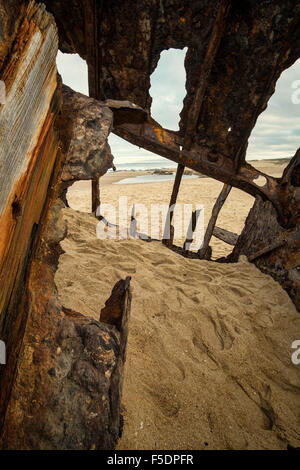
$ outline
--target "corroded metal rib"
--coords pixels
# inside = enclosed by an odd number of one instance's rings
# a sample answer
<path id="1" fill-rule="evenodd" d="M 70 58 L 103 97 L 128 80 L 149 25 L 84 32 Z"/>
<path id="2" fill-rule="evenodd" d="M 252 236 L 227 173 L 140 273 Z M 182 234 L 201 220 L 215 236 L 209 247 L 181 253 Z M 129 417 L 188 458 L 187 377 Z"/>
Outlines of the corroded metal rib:
<path id="1" fill-rule="evenodd" d="M 291 215 L 298 203 L 291 201 L 292 207 L 286 200 L 287 195 L 283 193 L 280 184 L 280 180 L 258 170 L 247 163 L 243 163 L 237 172 L 236 172 L 234 161 L 227 158 L 223 155 L 215 152 L 208 147 L 201 147 L 198 145 L 193 145 L 189 151 L 182 149 L 183 140 L 178 133 L 161 127 L 158 123 L 149 116 L 144 122 L 138 124 L 138 119 L 141 119 L 141 112 L 138 111 L 139 115 L 135 123 L 122 121 L 122 124 L 117 124 L 119 109 L 112 108 L 114 115 L 114 127 L 113 132 L 129 142 L 189 168 L 237 188 L 242 190 L 255 197 L 260 196 L 264 200 L 268 200 L 272 202 L 277 211 L 281 224 L 292 223 Z M 265 183 L 261 186 L 256 183 L 259 177 L 265 178 Z M 293 160 L 299 158 L 299 150 L 298 150 Z M 131 114 L 136 112 L 131 107 Z"/>
<path id="2" fill-rule="evenodd" d="M 236 243 L 239 235 L 217 226 L 215 226 L 213 232 L 213 236 L 230 245 L 235 246 Z"/>
<path id="3" fill-rule="evenodd" d="M 234 173 L 234 164 L 232 160 L 226 158 L 222 155 L 213 153 L 208 147 L 200 147 L 195 145 L 188 151 L 180 148 L 183 144 L 183 139 L 175 132 L 163 128 L 149 116 L 144 123 L 128 123 L 116 124 L 118 117 L 118 109 L 112 109 L 114 116 L 114 127 L 113 132 L 131 143 L 169 159 L 179 164 L 179 163 L 213 178 L 243 190 L 253 196 L 260 195 L 265 199 L 274 200 L 276 190 L 278 183 L 277 179 L 263 173 L 246 163 L 242 165 L 238 173 Z M 266 177 L 266 185 L 262 187 L 258 186 L 254 181 L 260 176 Z M 133 108 L 130 112 L 134 113 Z"/>
<path id="4" fill-rule="evenodd" d="M 198 252 L 200 259 L 210 259 L 211 255 L 211 248 L 209 245 L 217 220 L 219 213 L 227 198 L 230 192 L 232 187 L 230 185 L 224 184 L 224 185 L 213 207 L 211 217 L 208 224 L 204 238 L 203 246 L 201 248 Z"/>
<path id="5" fill-rule="evenodd" d="M 186 121 L 186 125 L 183 148 L 189 150 L 191 147 L 195 133 L 202 104 L 208 84 L 208 80 L 211 70 L 226 24 L 226 19 L 230 10 L 231 2 L 230 0 L 222 0 L 218 9 L 216 18 L 214 24 L 204 60 L 204 62 L 199 64 L 199 69 L 197 75 L 199 74 L 199 78 L 198 85 L 193 102 L 189 110 Z"/>
<path id="6" fill-rule="evenodd" d="M 176 173 L 172 192 L 169 205 L 169 217 L 166 218 L 166 222 L 164 232 L 163 243 L 170 247 L 173 243 L 174 235 L 174 228 L 171 223 L 172 221 L 174 211 L 174 207 L 176 203 L 180 185 L 184 171 L 185 166 L 179 163 L 177 169 Z"/>

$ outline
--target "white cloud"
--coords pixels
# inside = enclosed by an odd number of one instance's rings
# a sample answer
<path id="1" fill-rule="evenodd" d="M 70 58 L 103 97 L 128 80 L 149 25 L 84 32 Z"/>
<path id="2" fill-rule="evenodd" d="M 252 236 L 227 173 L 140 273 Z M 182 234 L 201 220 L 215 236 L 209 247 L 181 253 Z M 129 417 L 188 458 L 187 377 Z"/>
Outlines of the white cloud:
<path id="1" fill-rule="evenodd" d="M 184 66 L 184 61 L 187 49 L 185 47 L 183 50 L 171 49 L 162 52 L 157 67 L 151 77 L 151 83 L 150 94 L 153 100 L 151 110 L 152 117 L 164 127 L 170 129 L 179 130 L 179 114 L 183 106 L 183 102 L 186 92 L 185 86 L 186 78 L 186 74 Z"/>
<path id="2" fill-rule="evenodd" d="M 284 158 L 293 156 L 300 144 L 300 104 L 293 103 L 292 99 L 292 95 L 295 91 L 293 85 L 295 81 L 300 79 L 300 59 L 288 69 L 282 73 L 276 85 L 275 91 L 273 95 L 270 99 L 266 109 L 259 117 L 250 137 L 247 153 L 247 159 L 280 158 Z"/>

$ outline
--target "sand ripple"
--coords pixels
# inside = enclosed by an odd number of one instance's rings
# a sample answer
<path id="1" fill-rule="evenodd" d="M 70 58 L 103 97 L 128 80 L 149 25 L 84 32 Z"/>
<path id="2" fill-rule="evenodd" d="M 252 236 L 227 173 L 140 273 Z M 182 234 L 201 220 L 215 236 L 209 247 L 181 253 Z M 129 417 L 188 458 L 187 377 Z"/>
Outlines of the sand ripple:
<path id="1" fill-rule="evenodd" d="M 243 257 L 235 266 L 181 258 L 160 244 L 128 240 L 119 241 L 95 239 L 95 221 L 92 217 L 69 209 L 64 212 L 69 228 L 69 236 L 61 243 L 66 253 L 61 256 L 56 281 L 63 305 L 98 319 L 102 307 L 116 281 L 128 275 L 132 276 L 133 298 L 123 399 L 125 425 L 123 435 L 118 445 L 119 449 L 259 449 L 286 448 L 287 444 L 299 447 L 299 408 L 300 368 L 291 362 L 291 343 L 300 337 L 300 317 L 288 296 L 273 279 L 263 274 Z"/>

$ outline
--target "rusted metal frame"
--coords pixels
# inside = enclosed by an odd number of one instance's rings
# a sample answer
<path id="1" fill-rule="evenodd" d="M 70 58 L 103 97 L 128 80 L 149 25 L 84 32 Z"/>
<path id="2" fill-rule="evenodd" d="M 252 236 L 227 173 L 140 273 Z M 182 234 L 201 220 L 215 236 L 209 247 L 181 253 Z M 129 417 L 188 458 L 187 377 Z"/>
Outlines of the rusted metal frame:
<path id="1" fill-rule="evenodd" d="M 241 166 L 241 162 L 243 161 L 243 158 L 246 153 L 248 144 L 248 140 L 255 125 L 258 117 L 261 112 L 264 108 L 264 104 L 266 100 L 267 92 L 270 88 L 274 82 L 274 77 L 275 73 L 269 77 L 269 79 L 265 85 L 264 89 L 264 93 L 262 93 L 260 98 L 256 106 L 256 111 L 253 115 L 246 130 L 240 137 L 240 144 L 234 158 L 234 166 L 235 172 L 238 172 Z"/>
<path id="2" fill-rule="evenodd" d="M 120 352 L 123 362 L 125 361 L 128 334 L 129 320 L 131 309 L 132 294 L 130 286 L 131 277 L 129 276 L 124 279 L 119 280 L 115 285 L 110 296 L 101 311 L 99 321 L 111 325 L 115 326 L 122 336 L 122 341 L 120 345 Z"/>
<path id="3" fill-rule="evenodd" d="M 209 77 L 213 63 L 221 41 L 226 24 L 226 20 L 231 6 L 231 0 L 221 0 L 220 3 L 215 20 L 204 60 L 200 65 L 199 72 L 199 79 L 197 89 L 194 97 L 192 106 L 190 107 L 186 121 L 186 126 L 183 147 L 186 150 L 190 150 L 192 143 L 193 137 L 195 133 L 202 105 L 203 100 L 207 87 Z"/>
<path id="4" fill-rule="evenodd" d="M 251 262 L 260 257 L 267 254 L 276 249 L 281 247 L 286 244 L 286 240 L 277 240 L 260 250 L 253 254 L 249 256 L 248 255 L 248 260 Z"/>
<path id="5" fill-rule="evenodd" d="M 142 124 L 123 124 L 114 128 L 113 132 L 129 142 L 166 158 L 177 163 L 181 163 L 187 167 L 244 191 L 249 194 L 255 197 L 259 195 L 265 200 L 270 200 L 279 211 L 280 209 L 280 202 L 278 199 L 278 179 L 261 172 L 247 163 L 243 164 L 238 172 L 235 174 L 233 161 L 220 154 L 214 155 L 214 161 L 210 160 L 210 149 L 206 147 L 193 146 L 190 151 L 184 150 L 179 151 L 182 144 L 182 140 L 179 135 L 174 132 L 165 129 L 149 117 L 148 121 Z M 260 176 L 264 176 L 267 182 L 264 187 L 257 186 L 254 181 Z"/>
<path id="6" fill-rule="evenodd" d="M 96 217 L 97 209 L 99 208 L 100 204 L 100 189 L 99 178 L 97 177 L 92 180 L 92 212 Z"/>
<path id="7" fill-rule="evenodd" d="M 196 131 L 197 125 L 211 70 L 226 24 L 226 19 L 231 6 L 231 0 L 221 0 L 213 27 L 204 61 L 201 65 L 199 73 L 199 80 L 193 103 L 189 110 L 186 122 L 187 123 L 184 136 L 183 149 L 190 151 L 192 144 L 194 135 Z M 218 214 L 226 198 L 230 191 L 231 187 L 225 184 L 223 188 L 230 188 L 220 194 L 215 205 L 204 239 L 203 252 L 199 249 L 198 253 L 201 258 L 201 254 L 206 253 L 211 239 Z M 199 211 L 193 212 L 186 240 L 183 247 L 184 251 L 188 250 L 193 240 L 193 234 L 196 227 Z"/>
<path id="8" fill-rule="evenodd" d="M 97 0 L 87 0 L 85 3 L 84 13 L 85 17 L 85 30 L 86 34 L 85 36 L 86 52 L 88 57 L 93 58 L 93 63 L 88 63 L 88 74 L 89 96 L 90 96 L 96 99 L 100 99 L 99 84 L 98 78 L 99 66 L 98 39 L 98 25 L 97 4 Z"/>
<path id="9" fill-rule="evenodd" d="M 173 244 L 174 234 L 174 228 L 171 223 L 173 218 L 174 208 L 176 203 L 180 185 L 182 178 L 184 172 L 185 166 L 179 163 L 177 169 L 174 183 L 170 200 L 168 213 L 167 215 L 162 242 L 169 247 Z"/>
<path id="10" fill-rule="evenodd" d="M 193 240 L 193 236 L 196 229 L 197 223 L 201 210 L 199 209 L 194 211 L 193 211 L 187 232 L 186 239 L 183 246 L 183 250 L 185 251 L 189 251 L 190 249 L 190 245 L 192 244 Z"/>
<path id="11" fill-rule="evenodd" d="M 186 150 L 190 150 L 192 142 L 192 138 L 195 132 L 200 112 L 212 65 L 222 37 L 226 22 L 226 18 L 230 9 L 231 1 L 229 0 L 221 0 L 209 42 L 204 61 L 201 65 L 199 73 L 200 75 L 198 85 L 193 103 L 189 111 L 187 121 L 187 125 L 184 138 L 183 147 Z M 169 238 L 165 235 L 163 239 L 163 243 L 170 247 L 173 243 L 174 235 L 174 228 L 171 223 L 182 177 L 185 167 L 181 162 L 178 165 L 172 193 L 165 227 L 164 234 L 170 234 Z"/>
<path id="12" fill-rule="evenodd" d="M 90 96 L 96 99 L 100 99 L 98 75 L 99 70 L 98 37 L 97 30 L 98 32 L 97 1 L 95 0 L 88 0 L 86 3 L 86 8 L 84 9 L 85 19 L 85 33 L 91 31 L 93 34 L 86 34 L 85 37 L 87 53 L 88 56 L 93 58 L 93 63 L 88 65 L 88 73 L 89 95 Z M 99 185 L 99 178 L 94 178 L 92 181 L 92 213 L 96 216 L 97 209 L 100 204 Z"/>
<path id="13" fill-rule="evenodd" d="M 294 156 L 290 161 L 283 173 L 282 177 L 279 181 L 280 193 L 280 198 L 283 209 L 282 220 L 279 220 L 280 224 L 286 228 L 293 228 L 299 224 L 300 212 L 300 207 L 299 203 L 300 197 L 300 148 L 298 148 Z"/>
<path id="14" fill-rule="evenodd" d="M 267 105 L 268 101 L 274 92 L 276 83 L 280 75 L 280 67 L 275 67 L 273 70 L 273 74 L 269 75 L 269 76 L 264 85 L 264 89 L 259 99 L 256 107 L 256 111 L 253 115 L 251 121 L 248 126 L 248 130 L 245 131 L 244 135 L 241 136 L 241 144 L 235 156 L 234 162 L 235 166 L 235 170 L 238 171 L 241 165 L 241 157 L 245 154 L 247 147 L 248 140 L 253 129 L 256 123 L 258 117 L 260 113 L 264 110 Z M 280 49 L 280 53 L 277 58 L 277 64 L 280 64 L 288 49 L 289 45 L 290 37 L 286 37 L 285 44 L 283 43 Z M 275 202 L 270 199 L 273 203 L 278 213 L 282 223 L 285 224 L 284 210 L 281 208 L 276 206 L 276 202 Z M 296 22 L 296 18 L 293 20 Z"/>
<path id="15" fill-rule="evenodd" d="M 228 244 L 232 246 L 235 246 L 238 238 L 239 236 L 238 234 L 234 233 L 222 228 L 215 226 L 213 232 L 213 236 Z"/>
<path id="16" fill-rule="evenodd" d="M 298 148 L 294 156 L 290 161 L 286 168 L 284 169 L 282 177 L 280 181 L 281 186 L 283 186 L 287 184 L 290 184 L 292 177 L 292 176 L 294 172 L 295 174 L 296 168 L 300 166 L 300 148 Z"/>
<path id="17" fill-rule="evenodd" d="M 209 245 L 219 213 L 228 196 L 230 192 L 232 187 L 230 185 L 224 184 L 224 185 L 213 207 L 211 217 L 208 224 L 204 238 L 203 244 L 201 248 L 198 252 L 199 258 L 204 259 L 210 259 L 211 255 L 211 249 Z"/>
<path id="18" fill-rule="evenodd" d="M 166 248 L 170 249 L 176 253 L 186 258 L 199 259 L 198 254 L 195 252 L 190 251 L 183 248 L 179 246 L 173 244 L 169 246 Z M 134 226 L 131 234 L 135 234 L 135 238 L 138 238 L 146 242 L 156 242 L 161 243 L 161 240 L 153 238 L 152 238 L 146 234 L 137 231 L 135 230 L 134 232 Z M 119 229 L 119 225 L 111 223 L 101 215 L 100 216 L 98 215 L 97 217 L 99 221 L 101 221 L 105 226 L 115 228 Z M 133 211 L 131 216 L 131 220 L 136 220 L 134 215 L 134 211 Z"/>

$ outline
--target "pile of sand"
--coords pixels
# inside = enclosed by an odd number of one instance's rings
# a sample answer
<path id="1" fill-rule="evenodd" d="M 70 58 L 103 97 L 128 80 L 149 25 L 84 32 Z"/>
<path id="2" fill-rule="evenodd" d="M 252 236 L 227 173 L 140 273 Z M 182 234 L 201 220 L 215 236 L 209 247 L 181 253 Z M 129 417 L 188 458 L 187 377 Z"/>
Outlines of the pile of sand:
<path id="1" fill-rule="evenodd" d="M 258 449 L 286 448 L 287 444 L 299 447 L 299 367 L 291 363 L 291 343 L 300 337 L 300 317 L 288 296 L 275 281 L 242 258 L 239 263 L 232 265 L 186 259 L 172 252 L 159 243 L 130 240 L 98 240 L 95 235 L 97 221 L 89 215 L 67 209 L 64 213 L 70 233 L 62 243 L 65 254 L 61 256 L 56 281 L 61 299 L 65 306 L 97 319 L 114 283 L 128 275 L 132 276 L 133 298 L 123 396 L 125 425 L 122 437 L 118 444 L 119 449 Z"/>
<path id="2" fill-rule="evenodd" d="M 300 366 L 291 363 L 292 342 L 300 338 L 300 317 L 288 296 L 272 278 L 262 273 L 243 258 L 236 264 L 224 264 L 186 259 L 165 248 L 161 243 L 148 243 L 132 240 L 100 240 L 95 237 L 97 221 L 89 215 L 70 209 L 63 211 L 69 227 L 68 237 L 61 243 L 66 253 L 61 257 L 56 281 L 63 305 L 98 319 L 102 308 L 115 282 L 128 275 L 132 276 L 133 297 L 123 397 L 125 426 L 122 437 L 118 444 L 118 449 L 259 449 L 286 448 L 288 443 L 293 446 L 300 446 L 299 427 L 299 408 Z M 101 177 L 101 201 L 118 206 L 118 196 L 126 195 L 130 204 L 168 203 L 172 189 L 173 182 L 126 185 L 110 184 L 124 177 L 134 176 L 138 173 L 122 172 Z M 202 203 L 205 207 L 205 226 L 222 184 L 206 177 L 181 182 L 178 203 Z M 241 231 L 248 212 L 253 203 L 254 198 L 234 188 L 224 206 L 218 220 L 219 226 L 237 233 Z M 89 182 L 78 182 L 69 190 L 68 199 L 71 207 L 84 211 L 90 211 L 91 188 Z M 256 162 L 256 166 L 261 170 L 279 177 L 284 166 L 270 162 Z M 214 258 L 227 254 L 231 250 L 222 241 L 212 239 Z"/>

